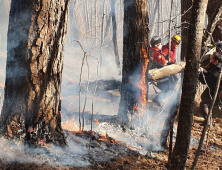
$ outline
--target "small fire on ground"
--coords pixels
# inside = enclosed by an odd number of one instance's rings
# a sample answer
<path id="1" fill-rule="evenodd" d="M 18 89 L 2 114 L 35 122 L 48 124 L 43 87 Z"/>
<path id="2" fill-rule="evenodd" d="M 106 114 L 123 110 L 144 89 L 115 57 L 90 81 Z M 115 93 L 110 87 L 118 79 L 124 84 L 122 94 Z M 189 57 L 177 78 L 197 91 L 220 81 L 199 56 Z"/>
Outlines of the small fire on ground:
<path id="1" fill-rule="evenodd" d="M 100 133 L 88 131 L 83 131 L 79 130 L 79 126 L 77 126 L 77 123 L 75 121 L 75 117 L 74 115 L 72 119 L 70 119 L 67 117 L 66 116 L 67 121 L 66 122 L 62 122 L 61 124 L 63 129 L 66 130 L 70 131 L 71 132 L 76 134 L 76 136 L 90 138 L 91 136 L 92 140 L 102 141 L 105 142 L 112 144 L 118 143 L 118 141 L 108 136 L 108 135 L 104 130 L 100 129 L 99 130 Z M 94 119 L 94 123 L 97 125 L 99 125 L 99 121 L 98 119 Z"/>

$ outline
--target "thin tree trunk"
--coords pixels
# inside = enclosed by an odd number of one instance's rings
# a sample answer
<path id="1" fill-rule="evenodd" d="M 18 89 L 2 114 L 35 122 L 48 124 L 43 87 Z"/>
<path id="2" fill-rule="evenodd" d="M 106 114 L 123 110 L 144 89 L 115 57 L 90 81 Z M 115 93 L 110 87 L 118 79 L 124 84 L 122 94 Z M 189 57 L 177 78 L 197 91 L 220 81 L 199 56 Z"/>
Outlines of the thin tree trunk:
<path id="1" fill-rule="evenodd" d="M 190 41 L 188 40 L 189 30 L 189 26 L 191 19 L 191 10 L 186 13 L 185 14 L 183 13 L 186 11 L 192 6 L 192 0 L 181 0 L 181 14 L 184 14 L 183 16 L 181 18 L 182 27 L 181 30 L 182 41 L 181 54 L 181 60 L 184 61 L 186 57 L 187 53 L 186 54 L 188 44 Z"/>
<path id="2" fill-rule="evenodd" d="M 190 42 L 188 45 L 186 65 L 184 73 L 181 102 L 179 114 L 177 136 L 175 146 L 173 151 L 173 155 L 171 163 L 172 163 L 172 169 L 181 170 L 185 168 L 190 141 L 191 130 L 193 117 L 194 101 L 196 92 L 198 75 L 198 70 L 200 59 L 201 52 L 201 48 L 200 44 L 202 43 L 203 31 L 205 18 L 206 8 L 209 0 L 194 0 L 193 4 L 192 13 L 192 18 L 190 26 L 189 34 L 189 38 Z"/>
<path id="3" fill-rule="evenodd" d="M 63 68 L 63 54 L 68 18 L 68 14 L 69 0 L 62 0 L 57 2 L 42 0 L 44 1 L 12 0 L 11 5 L 9 26 L 8 31 L 6 76 L 5 97 L 4 103 L 3 105 L 1 126 L 3 130 L 1 134 L 8 138 L 27 139 L 30 144 L 36 144 L 40 140 L 62 144 L 66 143 L 61 126 L 61 115 L 59 110 L 62 70 Z"/>
<path id="4" fill-rule="evenodd" d="M 105 12 L 105 1 L 107 0 L 104 0 L 103 3 L 103 13 L 102 18 L 101 33 L 101 38 L 100 53 L 100 70 L 103 66 L 103 57 L 102 53 L 103 49 L 104 37 L 104 26 Z"/>
<path id="5" fill-rule="evenodd" d="M 112 38 L 114 47 L 115 60 L 119 71 L 118 74 L 119 75 L 121 75 L 121 71 L 120 60 L 118 49 L 117 38 L 117 28 L 115 9 L 115 0 L 111 0 L 111 13 L 112 17 L 113 33 L 113 40 Z"/>

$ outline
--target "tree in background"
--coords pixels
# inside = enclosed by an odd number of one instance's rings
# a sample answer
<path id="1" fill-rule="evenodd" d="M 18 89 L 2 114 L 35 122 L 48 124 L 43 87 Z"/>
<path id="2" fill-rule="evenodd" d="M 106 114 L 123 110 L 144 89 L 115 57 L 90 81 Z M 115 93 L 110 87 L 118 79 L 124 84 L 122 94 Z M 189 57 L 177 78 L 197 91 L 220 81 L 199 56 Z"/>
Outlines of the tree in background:
<path id="1" fill-rule="evenodd" d="M 67 28 L 69 0 L 61 0 L 57 1 L 49 0 L 44 0 L 40 1 L 36 0 L 32 1 L 26 0 L 12 0 L 9 21 L 7 40 L 7 58 L 6 69 L 5 98 L 1 117 L 2 119 L 0 123 L 1 130 L 1 134 L 8 138 L 15 138 L 27 140 L 32 144 L 36 144 L 40 141 L 53 142 L 61 144 L 66 144 L 63 132 L 61 126 L 61 115 L 59 110 L 61 83 L 63 64 L 63 54 L 65 38 Z"/>
<path id="2" fill-rule="evenodd" d="M 148 26 L 149 22 L 149 15 L 148 0 L 124 0 L 124 19 L 123 32 L 124 36 L 123 41 L 123 57 L 122 76 L 121 95 L 120 106 L 118 116 L 122 122 L 128 123 L 133 113 L 135 102 L 140 105 L 138 97 L 138 94 L 142 95 L 142 91 L 137 85 L 138 79 L 142 73 L 143 66 L 145 65 L 145 60 L 144 56 L 144 52 L 148 53 L 149 41 L 149 30 Z M 147 81 L 145 82 L 147 85 Z"/>
<path id="3" fill-rule="evenodd" d="M 193 6 L 191 16 L 192 17 L 189 29 L 189 42 L 187 50 L 187 54 L 186 65 L 184 72 L 184 77 L 182 89 L 182 92 L 180 108 L 178 122 L 178 127 L 176 141 L 173 152 L 172 157 L 172 169 L 181 170 L 185 168 L 186 161 L 189 148 L 191 131 L 193 118 L 194 102 L 196 92 L 198 76 L 198 69 L 200 60 L 201 52 L 201 46 L 202 42 L 203 32 L 205 21 L 205 16 L 208 0 L 193 0 Z"/>
<path id="4" fill-rule="evenodd" d="M 188 28 L 191 20 L 191 11 L 190 7 L 192 6 L 192 0 L 181 0 L 181 15 L 182 13 L 181 20 L 182 25 L 181 32 L 182 39 L 181 54 L 181 60 L 185 60 L 187 53 L 186 54 L 187 48 L 187 47 L 190 41 L 188 40 L 189 30 Z"/>
<path id="5" fill-rule="evenodd" d="M 212 23 L 212 19 L 213 21 L 218 12 L 221 7 L 222 1 L 220 0 L 212 0 L 210 1 L 209 2 L 207 7 L 207 11 L 208 23 Z M 215 28 L 212 35 L 215 42 L 219 40 L 221 40 L 222 42 L 222 20 L 221 22 L 222 17 L 222 13 L 220 11 L 220 19 L 216 24 Z"/>

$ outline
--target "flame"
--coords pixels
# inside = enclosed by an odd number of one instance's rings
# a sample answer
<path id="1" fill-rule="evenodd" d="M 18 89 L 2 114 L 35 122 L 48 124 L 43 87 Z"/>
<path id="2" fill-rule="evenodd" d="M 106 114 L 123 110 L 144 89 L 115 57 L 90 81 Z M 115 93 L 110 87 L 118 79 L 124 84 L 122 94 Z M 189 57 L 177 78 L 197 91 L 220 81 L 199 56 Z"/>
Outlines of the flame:
<path id="1" fill-rule="evenodd" d="M 138 97 L 138 101 L 134 101 L 134 105 L 133 110 L 138 112 L 134 113 L 138 116 L 143 116 L 145 109 L 145 107 L 147 103 L 147 93 L 146 76 L 146 72 L 148 67 L 149 61 L 147 53 L 145 48 L 143 46 L 142 48 L 143 57 L 144 61 L 144 66 L 143 64 L 141 78 L 137 84 L 138 88 L 141 89 L 142 93 L 141 95 L 139 92 Z M 139 107 L 138 108 L 137 103 L 141 105 L 141 107 Z"/>
<path id="2" fill-rule="evenodd" d="M 65 122 L 61 122 L 61 124 L 62 128 L 70 131 L 78 131 L 79 129 L 79 128 L 74 121 L 75 121 L 75 116 L 73 116 L 73 117 L 70 121 L 69 118 L 66 116 L 67 121 Z"/>
<path id="3" fill-rule="evenodd" d="M 0 82 L 0 87 L 4 88 L 6 86 L 4 84 Z"/>
<path id="4" fill-rule="evenodd" d="M 98 119 L 95 119 L 95 120 L 96 125 L 100 124 L 99 123 Z"/>
<path id="5" fill-rule="evenodd" d="M 28 129 L 29 134 L 30 133 L 35 131 L 34 130 L 33 126 L 30 126 Z"/>
<path id="6" fill-rule="evenodd" d="M 40 140 L 38 138 L 38 144 L 42 147 L 46 141 L 46 139 Z"/>

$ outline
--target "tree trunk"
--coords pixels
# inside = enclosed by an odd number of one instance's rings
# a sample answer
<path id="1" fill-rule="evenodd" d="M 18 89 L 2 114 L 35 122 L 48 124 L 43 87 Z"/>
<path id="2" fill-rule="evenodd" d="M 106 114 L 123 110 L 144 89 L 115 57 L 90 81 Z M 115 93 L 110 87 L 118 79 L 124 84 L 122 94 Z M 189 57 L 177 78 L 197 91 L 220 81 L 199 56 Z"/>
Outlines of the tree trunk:
<path id="1" fill-rule="evenodd" d="M 181 33 L 182 39 L 181 56 L 181 60 L 184 61 L 186 57 L 187 53 L 186 54 L 188 43 L 191 41 L 188 41 L 189 29 L 188 29 L 190 21 L 191 21 L 191 8 L 187 13 L 184 14 L 185 11 L 187 11 L 192 5 L 192 0 L 181 0 L 181 14 L 183 14 L 185 15 L 182 16 L 181 19 L 182 26 Z"/>
<path id="2" fill-rule="evenodd" d="M 148 53 L 149 41 L 149 28 L 148 30 L 149 19 L 148 0 L 124 0 L 124 25 L 123 29 L 124 33 L 123 44 L 123 61 L 122 76 L 121 95 L 120 106 L 118 116 L 121 122 L 128 123 L 133 112 L 134 103 L 137 102 L 140 106 L 138 95 L 143 95 L 141 89 L 137 85 L 140 80 L 143 68 L 143 67 L 147 66 L 145 61 L 148 61 L 147 55 L 144 53 Z M 143 83 L 147 85 L 146 77 Z M 147 91 L 147 87 L 145 90 Z M 148 70 L 143 70 L 146 71 Z"/>
<path id="3" fill-rule="evenodd" d="M 26 0 L 12 0 L 10 14 L 8 31 L 6 75 L 5 98 L 3 106 L 1 125 L 2 131 L 0 132 L 8 138 L 16 138 L 26 140 L 31 144 L 38 144 L 38 141 L 43 141 L 57 143 L 62 145 L 66 144 L 63 132 L 61 126 L 61 115 L 59 110 L 61 83 L 63 64 L 63 56 L 65 37 L 67 28 L 69 0 L 59 0 L 61 1 L 46 0 L 40 1 L 36 0 L 32 1 Z"/>
<path id="4" fill-rule="evenodd" d="M 194 101 L 196 92 L 198 75 L 198 70 L 200 59 L 201 51 L 201 47 L 205 17 L 206 9 L 209 0 L 194 0 L 193 2 L 192 15 L 191 13 L 192 19 L 190 25 L 189 34 L 189 38 L 190 42 L 188 45 L 187 53 L 186 66 L 184 72 L 184 77 L 182 91 L 181 101 L 179 115 L 178 123 L 178 127 L 176 141 L 173 153 L 172 162 L 172 168 L 178 170 L 184 169 L 185 167 L 188 152 L 189 148 L 191 131 L 193 117 Z"/>
<path id="5" fill-rule="evenodd" d="M 115 60 L 118 68 L 119 73 L 117 74 L 121 75 L 121 72 L 120 61 L 118 49 L 117 38 L 117 28 L 115 9 L 115 0 L 111 0 L 111 13 L 112 17 L 113 33 L 113 40 L 112 38 L 114 47 Z"/>

